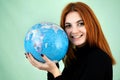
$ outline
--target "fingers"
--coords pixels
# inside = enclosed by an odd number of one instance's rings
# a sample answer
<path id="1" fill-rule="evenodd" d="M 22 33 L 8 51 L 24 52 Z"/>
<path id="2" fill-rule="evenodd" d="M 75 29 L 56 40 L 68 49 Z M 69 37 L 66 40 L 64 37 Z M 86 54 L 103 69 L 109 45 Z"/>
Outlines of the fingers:
<path id="1" fill-rule="evenodd" d="M 29 61 L 30 63 L 34 65 L 38 63 L 39 63 L 41 62 L 39 62 L 36 60 L 34 58 L 30 53 L 25 53 L 26 57 Z M 50 62 L 50 59 L 47 58 L 46 55 L 41 54 L 41 56 L 43 59 L 44 60 L 46 61 L 44 62 Z M 41 63 L 41 64 L 42 64 L 43 63 Z"/>
<path id="2" fill-rule="evenodd" d="M 36 61 L 30 53 L 25 53 L 27 59 L 31 62 L 31 61 L 35 61 L 36 63 Z M 46 55 L 42 54 L 41 54 L 41 57 L 46 61 L 44 62 L 49 62 L 51 60 L 46 57 Z"/>
<path id="3" fill-rule="evenodd" d="M 33 58 L 33 56 L 29 53 L 27 53 L 26 56 L 29 61 L 33 66 L 38 67 L 38 63 L 39 64 L 41 63 L 39 62 Z"/>
<path id="4" fill-rule="evenodd" d="M 35 67 L 41 70 L 43 70 L 51 72 L 54 70 L 52 69 L 56 69 L 56 64 L 49 59 L 48 59 L 46 55 L 41 54 L 41 56 L 45 61 L 45 63 L 40 62 L 35 59 L 34 58 L 30 53 L 26 53 L 28 54 L 25 54 L 30 63 Z"/>
<path id="5" fill-rule="evenodd" d="M 47 58 L 46 55 L 41 54 L 41 57 L 46 61 L 44 62 L 49 62 L 51 60 Z"/>

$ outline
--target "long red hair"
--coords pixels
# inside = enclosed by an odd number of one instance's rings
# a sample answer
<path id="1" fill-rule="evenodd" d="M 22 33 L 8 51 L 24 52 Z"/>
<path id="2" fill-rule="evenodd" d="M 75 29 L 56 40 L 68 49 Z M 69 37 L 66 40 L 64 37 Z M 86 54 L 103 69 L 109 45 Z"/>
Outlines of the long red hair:
<path id="1" fill-rule="evenodd" d="M 67 14 L 72 11 L 77 11 L 82 18 L 84 22 L 87 33 L 87 41 L 88 43 L 91 47 L 96 46 L 98 47 L 109 55 L 112 61 L 112 64 L 115 64 L 115 60 L 112 55 L 110 48 L 108 44 L 102 31 L 101 26 L 97 18 L 94 13 L 89 6 L 84 3 L 80 2 L 76 2 L 74 3 L 70 3 L 64 8 L 62 13 L 61 18 L 60 26 L 64 29 L 65 29 L 64 27 L 65 23 L 65 19 Z M 66 60 L 69 59 L 75 58 L 74 57 L 73 52 L 71 48 L 71 44 L 70 46 L 67 54 Z"/>

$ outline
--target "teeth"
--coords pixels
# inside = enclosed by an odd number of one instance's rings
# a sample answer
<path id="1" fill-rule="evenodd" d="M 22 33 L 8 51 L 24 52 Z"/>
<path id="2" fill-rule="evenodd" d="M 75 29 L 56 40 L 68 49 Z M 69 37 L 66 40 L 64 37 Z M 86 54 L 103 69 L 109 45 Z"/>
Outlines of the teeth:
<path id="1" fill-rule="evenodd" d="M 81 36 L 73 36 L 73 38 L 79 38 Z"/>
<path id="2" fill-rule="evenodd" d="M 80 35 L 73 35 L 70 37 L 75 38 L 79 38 L 83 36 L 82 34 Z"/>
<path id="3" fill-rule="evenodd" d="M 72 38 L 80 38 L 82 36 L 72 36 Z"/>

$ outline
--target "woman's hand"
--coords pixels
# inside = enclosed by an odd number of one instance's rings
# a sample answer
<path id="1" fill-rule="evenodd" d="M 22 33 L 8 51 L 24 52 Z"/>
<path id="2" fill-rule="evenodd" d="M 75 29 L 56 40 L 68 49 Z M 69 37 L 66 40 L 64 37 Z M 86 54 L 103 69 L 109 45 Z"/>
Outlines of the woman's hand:
<path id="1" fill-rule="evenodd" d="M 52 61 L 45 56 L 46 55 L 41 54 L 42 57 L 45 61 L 45 63 L 39 62 L 33 58 L 33 56 L 29 53 L 27 53 L 26 56 L 30 63 L 37 68 L 41 70 L 44 70 L 49 72 L 53 74 L 55 78 L 56 77 L 60 75 L 61 75 L 59 70 L 55 63 L 55 62 Z"/>

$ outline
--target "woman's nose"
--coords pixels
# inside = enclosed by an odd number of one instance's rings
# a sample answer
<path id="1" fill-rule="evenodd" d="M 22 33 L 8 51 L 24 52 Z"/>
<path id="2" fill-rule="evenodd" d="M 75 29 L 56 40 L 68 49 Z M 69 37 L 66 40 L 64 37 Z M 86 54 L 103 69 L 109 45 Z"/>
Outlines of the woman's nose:
<path id="1" fill-rule="evenodd" d="M 78 31 L 78 28 L 76 27 L 72 27 L 72 31 L 70 32 L 75 33 L 79 32 Z"/>

